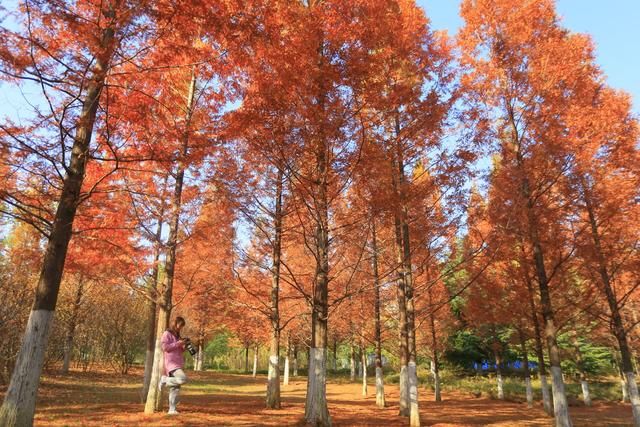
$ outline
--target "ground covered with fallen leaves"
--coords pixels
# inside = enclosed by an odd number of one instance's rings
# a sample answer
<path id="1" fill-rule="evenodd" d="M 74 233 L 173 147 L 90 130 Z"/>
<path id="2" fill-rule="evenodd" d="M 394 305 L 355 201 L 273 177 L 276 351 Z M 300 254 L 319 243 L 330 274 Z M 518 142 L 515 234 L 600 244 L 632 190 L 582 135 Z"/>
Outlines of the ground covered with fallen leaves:
<path id="1" fill-rule="evenodd" d="M 101 372 L 82 373 L 73 371 L 69 376 L 46 375 L 41 384 L 35 422 L 36 426 L 205 426 L 217 425 L 268 426 L 303 425 L 304 401 L 306 382 L 304 377 L 295 377 L 288 386 L 282 386 L 282 410 L 265 409 L 264 400 L 266 378 L 262 376 L 236 375 L 212 372 L 188 373 L 190 381 L 183 389 L 179 416 L 170 416 L 160 412 L 151 416 L 144 415 L 140 397 L 141 370 L 135 369 L 131 374 L 124 376 Z M 448 392 L 443 395 L 443 402 L 435 403 L 431 391 L 423 389 L 420 396 L 422 426 L 551 426 L 551 421 L 538 406 L 529 410 L 524 403 L 498 401 L 461 392 Z M 368 397 L 362 397 L 360 384 L 331 379 L 326 390 L 334 426 L 407 426 L 407 420 L 397 416 L 398 387 L 392 384 L 385 386 L 388 407 L 381 409 L 376 408 L 374 384 L 370 384 Z M 631 411 L 628 404 L 596 402 L 592 408 L 572 407 L 571 413 L 575 426 L 631 426 L 630 417 Z M 1 398 L 7 387 L 3 387 L 0 391 Z"/>

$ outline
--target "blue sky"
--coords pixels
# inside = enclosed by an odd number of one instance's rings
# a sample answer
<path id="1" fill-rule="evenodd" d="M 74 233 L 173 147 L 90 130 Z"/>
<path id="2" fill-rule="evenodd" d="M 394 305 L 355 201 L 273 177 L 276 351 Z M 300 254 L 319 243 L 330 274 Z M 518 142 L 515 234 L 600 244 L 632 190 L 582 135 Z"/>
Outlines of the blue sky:
<path id="1" fill-rule="evenodd" d="M 572 31 L 590 34 L 594 39 L 597 49 L 597 60 L 607 77 L 610 85 L 618 89 L 623 89 L 632 94 L 634 101 L 634 111 L 640 114 L 640 63 L 640 0 L 557 0 L 557 10 L 562 19 L 563 25 Z M 425 9 L 434 29 L 446 29 L 453 35 L 462 23 L 458 15 L 460 0 L 417 0 L 417 3 Z"/>

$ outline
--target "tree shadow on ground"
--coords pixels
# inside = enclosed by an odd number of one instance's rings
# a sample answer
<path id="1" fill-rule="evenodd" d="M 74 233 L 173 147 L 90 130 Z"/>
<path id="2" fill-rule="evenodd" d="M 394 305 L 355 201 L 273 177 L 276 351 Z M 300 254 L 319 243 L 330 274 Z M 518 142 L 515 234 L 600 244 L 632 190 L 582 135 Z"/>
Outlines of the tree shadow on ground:
<path id="1" fill-rule="evenodd" d="M 190 381 L 183 389 L 179 416 L 170 416 L 163 412 L 145 416 L 140 398 L 141 369 L 134 369 L 131 375 L 119 376 L 106 372 L 93 373 L 72 372 L 69 376 L 49 375 L 44 377 L 40 387 L 35 425 L 40 426 L 103 426 L 107 425 L 130 426 L 272 426 L 303 425 L 306 380 L 301 377 L 294 378 L 288 386 L 282 386 L 282 408 L 278 410 L 266 409 L 264 397 L 267 378 L 263 375 L 254 378 L 249 375 L 226 374 L 213 372 L 188 372 Z M 539 405 L 530 409 L 523 403 L 499 401 L 486 398 L 475 398 L 468 394 L 456 392 L 443 394 L 444 402 L 434 402 L 432 392 L 420 389 L 421 423 L 425 426 L 552 426 L 552 419 L 546 416 Z M 387 407 L 380 409 L 375 406 L 374 386 L 366 398 L 361 396 L 361 383 L 336 383 L 327 384 L 327 394 L 331 416 L 335 426 L 404 426 L 408 424 L 407 418 L 398 416 L 398 385 L 385 385 Z M 628 404 L 598 402 L 592 407 L 574 407 L 570 409 L 575 426 L 631 426 L 631 410 Z M 1 398 L 6 388 L 0 390 Z"/>

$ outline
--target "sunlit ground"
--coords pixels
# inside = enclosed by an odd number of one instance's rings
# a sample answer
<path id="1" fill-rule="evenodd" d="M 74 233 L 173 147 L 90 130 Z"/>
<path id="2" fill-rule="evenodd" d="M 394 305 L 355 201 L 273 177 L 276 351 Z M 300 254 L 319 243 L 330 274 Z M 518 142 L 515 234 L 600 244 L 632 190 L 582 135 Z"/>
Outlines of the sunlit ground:
<path id="1" fill-rule="evenodd" d="M 295 377 L 288 387 L 282 386 L 283 409 L 279 410 L 267 410 L 264 405 L 265 377 L 259 376 L 223 374 L 214 372 L 188 373 L 191 381 L 184 387 L 178 416 L 171 416 L 161 413 L 145 417 L 140 399 L 141 369 L 135 368 L 130 375 L 123 376 L 102 372 L 81 373 L 76 371 L 66 377 L 55 375 L 45 376 L 41 385 L 35 425 L 74 426 L 78 425 L 99 426 L 111 425 L 182 426 L 227 425 L 264 426 L 303 425 L 305 385 L 305 377 Z M 420 397 L 422 425 L 451 426 L 483 425 L 500 426 L 551 426 L 551 421 L 538 406 L 530 410 L 522 403 L 496 401 L 485 397 L 476 398 L 468 393 L 449 391 L 443 394 L 444 402 L 438 403 L 432 402 L 433 396 L 429 390 L 421 389 Z M 385 426 L 407 425 L 407 420 L 397 416 L 397 385 L 386 385 L 388 407 L 379 410 L 375 405 L 374 384 L 370 382 L 368 397 L 361 397 L 361 384 L 330 381 L 326 389 L 334 426 L 372 425 Z M 630 426 L 630 408 L 628 404 L 596 402 L 592 408 L 572 407 L 571 412 L 575 426 Z"/>

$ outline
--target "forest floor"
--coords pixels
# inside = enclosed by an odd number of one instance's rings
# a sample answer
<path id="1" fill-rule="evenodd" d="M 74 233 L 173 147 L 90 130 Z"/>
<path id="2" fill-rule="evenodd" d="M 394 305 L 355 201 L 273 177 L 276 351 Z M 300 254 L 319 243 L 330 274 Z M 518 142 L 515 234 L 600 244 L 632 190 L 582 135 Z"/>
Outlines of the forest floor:
<path id="1" fill-rule="evenodd" d="M 45 375 L 40 387 L 35 426 L 199 426 L 222 425 L 267 426 L 303 425 L 306 378 L 295 376 L 288 386 L 282 386 L 282 410 L 265 410 L 264 397 L 266 378 L 210 372 L 187 372 L 190 382 L 183 388 L 178 415 L 170 416 L 163 412 L 150 416 L 144 415 L 140 397 L 141 370 L 135 367 L 130 374 L 124 376 L 101 372 L 82 373 L 73 371 L 69 376 Z M 421 422 L 426 426 L 551 426 L 551 421 L 538 406 L 530 410 L 522 403 L 499 401 L 460 392 L 443 392 L 443 402 L 435 403 L 431 391 L 422 389 L 420 393 Z M 327 394 L 333 423 L 337 426 L 407 426 L 407 420 L 397 416 L 398 386 L 391 384 L 385 387 L 387 407 L 379 410 L 375 404 L 375 386 L 370 382 L 368 397 L 361 396 L 361 384 L 328 381 Z M 570 412 L 576 426 L 630 426 L 631 409 L 628 404 L 596 402 L 592 408 L 572 407 Z M 1 387 L 0 398 L 4 395 L 6 387 Z"/>

